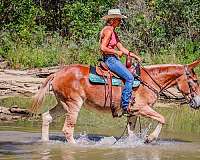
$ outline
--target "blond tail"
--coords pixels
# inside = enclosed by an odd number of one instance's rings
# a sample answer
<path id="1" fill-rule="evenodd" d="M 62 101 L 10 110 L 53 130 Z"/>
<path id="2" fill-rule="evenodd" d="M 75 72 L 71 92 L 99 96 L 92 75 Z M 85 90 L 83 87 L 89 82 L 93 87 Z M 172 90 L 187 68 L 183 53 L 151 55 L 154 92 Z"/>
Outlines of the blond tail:
<path id="1" fill-rule="evenodd" d="M 32 105 L 29 110 L 30 110 L 30 112 L 34 113 L 38 113 L 39 109 L 40 109 L 45 96 L 45 94 L 47 91 L 49 87 L 50 83 L 53 79 L 54 78 L 54 74 L 50 74 L 52 75 L 48 76 L 42 85 L 39 90 L 34 96 L 32 101 Z"/>

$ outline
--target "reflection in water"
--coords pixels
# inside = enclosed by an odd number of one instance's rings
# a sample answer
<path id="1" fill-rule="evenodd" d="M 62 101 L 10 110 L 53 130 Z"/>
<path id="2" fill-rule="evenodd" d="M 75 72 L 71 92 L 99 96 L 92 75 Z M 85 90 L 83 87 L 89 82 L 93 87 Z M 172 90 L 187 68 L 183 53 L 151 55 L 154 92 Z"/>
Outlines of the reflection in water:
<path id="1" fill-rule="evenodd" d="M 200 117 L 198 112 L 191 111 L 186 107 L 179 109 L 172 105 L 170 109 L 160 108 L 158 113 L 162 113 L 165 117 L 167 121 L 167 125 L 164 126 L 162 131 L 160 140 L 149 145 L 143 143 L 148 131 L 155 127 L 153 123 L 151 128 L 145 125 L 147 121 L 148 125 L 151 121 L 148 119 L 142 121 L 142 128 L 147 127 L 147 129 L 142 130 L 142 134 L 136 134 L 129 137 L 124 136 L 121 140 L 114 136 L 118 136 L 122 133 L 127 119 L 114 119 L 108 114 L 91 112 L 83 109 L 80 114 L 76 130 L 76 133 L 85 130 L 89 133 L 94 133 L 94 135 L 84 133 L 76 136 L 77 145 L 70 145 L 64 141 L 65 139 L 61 132 L 64 118 L 58 119 L 58 121 L 52 124 L 51 128 L 60 132 L 58 133 L 51 133 L 50 137 L 51 141 L 47 143 L 42 143 L 39 141 L 40 137 L 40 122 L 27 122 L 22 121 L 8 124 L 4 123 L 0 123 L 0 129 L 6 131 L 0 131 L 0 160 L 22 160 L 31 159 L 36 160 L 40 159 L 45 160 L 88 160 L 92 159 L 97 160 L 135 160 L 139 159 L 148 160 L 172 159 L 177 160 L 183 159 L 198 160 L 200 159 L 200 127 L 199 123 Z M 30 133 L 34 130 L 39 132 L 37 133 Z M 29 132 L 20 132 L 25 130 Z M 178 139 L 179 140 L 170 139 L 172 138 Z M 113 145 L 114 141 L 117 144 Z M 139 128 L 137 125 L 136 130 Z M 16 130 L 14 131 L 8 131 L 10 130 Z M 19 132 L 15 131 L 19 129 Z"/>
<path id="2" fill-rule="evenodd" d="M 70 150 L 69 150 L 65 149 L 67 150 L 63 149 L 61 151 L 61 159 L 64 160 L 75 160 L 74 155 L 76 153 Z"/>
<path id="3" fill-rule="evenodd" d="M 181 159 L 188 159 L 195 160 L 200 158 L 200 143 L 183 142 L 174 140 L 160 140 L 151 144 L 147 145 L 143 143 L 144 139 L 137 135 L 133 135 L 132 137 L 124 137 L 117 142 L 117 143 L 113 145 L 117 138 L 112 136 L 108 137 L 96 135 L 88 135 L 85 133 L 77 136 L 76 140 L 77 144 L 71 145 L 64 141 L 63 136 L 56 134 L 51 135 L 50 138 L 55 139 L 45 143 L 38 141 L 38 134 L 34 133 L 29 133 L 21 132 L 20 142 L 14 143 L 13 144 L 14 138 L 16 142 L 18 138 L 15 136 L 15 132 L 12 132 L 13 137 L 10 142 L 8 141 L 1 142 L 1 141 L 5 140 L 6 131 L 2 134 L 1 130 L 0 134 L 0 159 L 6 160 L 19 159 L 30 159 L 55 160 L 79 160 L 77 159 L 86 160 L 90 159 L 101 160 L 134 160 L 138 159 L 149 160 L 171 159 L 172 157 L 176 160 Z M 27 142 L 31 138 L 36 140 Z M 17 133 L 19 137 L 19 132 L 17 132 Z"/>
<path id="4" fill-rule="evenodd" d="M 43 151 L 39 154 L 41 155 L 41 159 L 44 160 L 49 160 L 51 158 L 50 149 L 48 148 L 44 150 L 41 150 Z"/>

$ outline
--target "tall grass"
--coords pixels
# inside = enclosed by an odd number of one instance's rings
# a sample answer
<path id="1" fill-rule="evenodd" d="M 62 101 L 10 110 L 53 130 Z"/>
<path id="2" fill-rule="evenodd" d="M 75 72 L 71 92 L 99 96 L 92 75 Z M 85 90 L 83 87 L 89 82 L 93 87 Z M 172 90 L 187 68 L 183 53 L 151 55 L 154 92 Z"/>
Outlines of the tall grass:
<path id="1" fill-rule="evenodd" d="M 200 133 L 200 125 L 199 127 L 200 122 L 200 118 L 199 113 L 200 113 L 198 110 L 194 110 L 190 108 L 187 105 L 181 106 L 178 107 L 178 106 L 173 105 L 173 108 L 168 109 L 164 108 L 160 108 L 159 107 L 158 112 L 163 114 L 166 119 L 166 124 L 164 127 L 167 131 L 171 131 L 182 132 L 186 131 L 187 132 L 196 133 Z"/>
<path id="2" fill-rule="evenodd" d="M 95 38 L 87 39 L 82 40 L 78 42 L 71 40 L 67 40 L 57 34 L 53 34 L 53 35 L 34 38 L 29 42 L 22 40 L 12 40 L 12 37 L 4 36 L 3 43 L 5 44 L 1 44 L 0 55 L 9 61 L 11 68 L 15 68 L 22 69 L 27 68 L 44 67 L 53 66 L 61 64 L 70 64 L 74 63 L 91 64 L 96 65 L 97 61 L 100 56 L 98 44 L 97 40 Z"/>

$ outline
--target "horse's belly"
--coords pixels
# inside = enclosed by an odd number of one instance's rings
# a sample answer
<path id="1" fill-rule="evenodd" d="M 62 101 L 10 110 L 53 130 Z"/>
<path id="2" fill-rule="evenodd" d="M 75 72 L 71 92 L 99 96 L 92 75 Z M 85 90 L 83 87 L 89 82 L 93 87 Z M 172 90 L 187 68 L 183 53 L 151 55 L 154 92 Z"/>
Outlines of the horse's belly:
<path id="1" fill-rule="evenodd" d="M 108 106 L 103 107 L 102 105 L 96 103 L 86 100 L 84 104 L 84 108 L 85 108 L 89 109 L 94 110 L 94 109 L 102 112 L 110 112 L 110 107 Z"/>
<path id="2" fill-rule="evenodd" d="M 110 92 L 108 92 L 108 88 L 106 87 L 107 88 L 105 92 L 105 86 L 103 85 L 93 85 L 88 88 L 87 89 L 86 93 L 87 97 L 85 103 L 85 104 L 87 108 L 94 108 L 98 110 L 105 111 L 110 111 Z M 112 90 L 112 103 L 114 103 L 114 105 L 119 106 L 120 104 L 121 95 L 121 91 L 120 87 L 113 87 Z"/>

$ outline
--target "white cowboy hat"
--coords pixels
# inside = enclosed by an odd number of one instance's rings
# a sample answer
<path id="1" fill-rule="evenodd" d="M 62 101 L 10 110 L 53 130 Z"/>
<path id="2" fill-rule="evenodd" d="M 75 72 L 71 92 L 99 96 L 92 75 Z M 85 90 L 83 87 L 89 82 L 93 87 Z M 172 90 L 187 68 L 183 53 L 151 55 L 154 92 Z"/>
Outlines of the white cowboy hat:
<path id="1" fill-rule="evenodd" d="M 127 17 L 121 14 L 120 9 L 111 9 L 108 11 L 108 15 L 103 16 L 102 19 L 107 20 L 111 18 L 127 18 Z"/>

